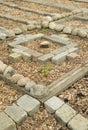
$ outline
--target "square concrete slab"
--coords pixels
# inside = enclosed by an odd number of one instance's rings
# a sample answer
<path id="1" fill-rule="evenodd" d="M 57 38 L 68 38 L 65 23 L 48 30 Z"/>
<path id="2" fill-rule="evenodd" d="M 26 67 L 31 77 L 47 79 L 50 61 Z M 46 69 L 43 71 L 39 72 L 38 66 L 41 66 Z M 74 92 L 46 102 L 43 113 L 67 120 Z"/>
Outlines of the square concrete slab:
<path id="1" fill-rule="evenodd" d="M 3 112 L 1 112 L 0 115 L 0 130 L 16 130 L 16 126 L 14 122 Z"/>
<path id="2" fill-rule="evenodd" d="M 79 114 L 78 114 L 68 123 L 68 127 L 72 130 L 88 130 L 88 119 L 85 118 Z"/>
<path id="3" fill-rule="evenodd" d="M 12 105 L 14 106 L 8 106 L 5 111 L 6 114 L 14 120 L 17 124 L 18 125 L 22 124 L 22 122 L 26 119 L 27 115 L 27 113 L 20 107 L 16 105 Z"/>
<path id="4" fill-rule="evenodd" d="M 60 99 L 55 96 L 53 96 L 53 97 L 47 100 L 44 104 L 46 108 L 49 113 L 53 113 L 65 103 Z"/>
<path id="5" fill-rule="evenodd" d="M 59 121 L 65 125 L 76 115 L 76 111 L 66 104 L 61 107 L 56 111 L 55 116 L 57 119 Z"/>
<path id="6" fill-rule="evenodd" d="M 30 96 L 26 95 L 23 96 L 17 100 L 17 105 L 18 105 L 26 111 L 29 115 L 33 115 L 39 108 L 40 106 L 40 102 L 34 98 Z"/>

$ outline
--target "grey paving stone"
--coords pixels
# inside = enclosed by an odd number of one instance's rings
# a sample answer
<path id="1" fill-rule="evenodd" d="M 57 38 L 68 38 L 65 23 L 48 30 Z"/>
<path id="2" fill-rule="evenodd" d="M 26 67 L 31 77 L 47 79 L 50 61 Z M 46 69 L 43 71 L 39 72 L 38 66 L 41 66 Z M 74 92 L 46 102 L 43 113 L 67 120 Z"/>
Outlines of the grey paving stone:
<path id="1" fill-rule="evenodd" d="M 25 76 L 19 74 L 15 74 L 11 77 L 11 81 L 14 83 L 18 83 L 16 82 Z"/>
<path id="2" fill-rule="evenodd" d="M 73 60 L 80 57 L 79 56 L 77 53 L 71 53 L 67 55 L 67 59 L 69 60 Z"/>
<path id="3" fill-rule="evenodd" d="M 39 108 L 40 106 L 40 102 L 34 98 L 30 97 L 32 96 L 25 95 L 23 96 L 17 100 L 17 105 L 18 105 L 26 111 L 29 115 L 33 115 Z"/>
<path id="4" fill-rule="evenodd" d="M 3 63 L 0 63 L 0 73 L 3 74 L 3 73 L 7 67 L 7 65 Z"/>
<path id="5" fill-rule="evenodd" d="M 78 114 L 68 123 L 68 127 L 72 130 L 88 130 L 88 119 L 85 118 L 79 114 Z"/>
<path id="6" fill-rule="evenodd" d="M 69 38 L 67 38 L 57 35 L 53 34 L 55 35 L 47 36 L 42 36 L 45 38 L 52 41 L 58 43 L 56 44 L 64 45 L 68 45 L 70 43 Z"/>
<path id="7" fill-rule="evenodd" d="M 46 86 L 38 84 L 34 85 L 36 86 L 30 88 L 30 94 L 34 97 L 38 99 L 44 98 L 44 97 L 48 95 L 49 91 L 49 90 Z"/>
<path id="8" fill-rule="evenodd" d="M 13 119 L 11 119 L 3 112 L 1 112 L 0 115 L 0 130 L 16 130 L 16 126 L 14 122 L 11 120 Z"/>
<path id="9" fill-rule="evenodd" d="M 17 126 L 18 125 L 22 124 L 23 120 L 24 122 L 27 116 L 27 113 L 20 107 L 16 105 L 12 105 L 14 106 L 9 106 L 5 109 L 5 113 L 12 119 L 13 119 L 16 124 L 17 122 Z"/>
<path id="10" fill-rule="evenodd" d="M 20 53 L 22 54 L 22 57 L 24 61 L 29 62 L 31 61 L 32 57 L 31 55 L 25 52 Z"/>
<path id="11" fill-rule="evenodd" d="M 66 46 L 59 48 L 51 52 L 52 54 L 56 55 L 61 53 L 67 50 Z"/>
<path id="12" fill-rule="evenodd" d="M 37 84 L 33 81 L 31 80 L 28 82 L 27 83 L 25 86 L 25 89 L 28 91 L 30 91 L 30 88 L 35 86 Z"/>
<path id="13" fill-rule="evenodd" d="M 28 82 L 31 80 L 27 77 L 23 77 L 21 78 L 17 81 L 17 85 L 21 87 L 25 87 L 25 86 L 27 83 Z"/>
<path id="14" fill-rule="evenodd" d="M 49 99 L 45 102 L 44 103 L 44 104 L 46 108 L 49 113 L 53 113 L 63 105 L 65 103 L 63 101 L 55 96 L 53 96 L 53 97 Z"/>
<path id="15" fill-rule="evenodd" d="M 78 47 L 74 47 L 70 48 L 67 50 L 68 54 L 74 52 L 76 52 L 78 49 Z"/>
<path id="16" fill-rule="evenodd" d="M 0 40 L 5 40 L 7 36 L 5 33 L 0 33 Z"/>
<path id="17" fill-rule="evenodd" d="M 49 54 L 46 54 L 42 56 L 39 57 L 38 60 L 40 63 L 45 63 L 51 59 L 54 55 L 51 53 L 47 53 Z"/>
<path id="18" fill-rule="evenodd" d="M 78 32 L 78 36 L 83 37 L 81 38 L 85 38 L 87 36 L 87 32 L 84 30 L 80 29 Z"/>
<path id="19" fill-rule="evenodd" d="M 9 77 L 13 76 L 16 72 L 16 70 L 15 70 L 10 66 L 8 66 L 5 70 L 3 74 L 5 77 Z"/>
<path id="20" fill-rule="evenodd" d="M 10 54 L 8 58 L 10 60 L 8 61 L 15 62 L 19 62 L 20 61 L 22 57 L 21 58 L 21 54 L 15 53 L 11 53 L 13 54 Z"/>
<path id="21" fill-rule="evenodd" d="M 63 30 L 63 32 L 67 34 L 71 34 L 72 30 L 72 27 L 65 27 Z"/>
<path id="22" fill-rule="evenodd" d="M 65 52 L 63 52 L 57 55 L 52 58 L 52 62 L 56 64 L 59 64 L 66 60 L 66 55 L 68 54 L 67 51 Z"/>
<path id="23" fill-rule="evenodd" d="M 40 53 L 34 50 L 30 49 L 29 49 L 25 51 L 23 51 L 31 55 L 33 60 L 33 61 L 37 61 L 37 58 L 43 54 L 41 53 Z"/>
<path id="24" fill-rule="evenodd" d="M 28 50 L 28 48 L 24 46 L 20 45 L 16 45 L 16 48 L 21 50 L 22 51 Z"/>
<path id="25" fill-rule="evenodd" d="M 11 50 L 13 53 L 17 53 L 20 54 L 24 52 L 20 49 L 16 48 L 15 48 Z"/>
<path id="26" fill-rule="evenodd" d="M 57 110 L 55 114 L 55 118 L 56 117 L 58 121 L 60 121 L 65 125 L 76 115 L 76 111 L 71 108 L 71 107 L 66 104 L 65 104 Z"/>

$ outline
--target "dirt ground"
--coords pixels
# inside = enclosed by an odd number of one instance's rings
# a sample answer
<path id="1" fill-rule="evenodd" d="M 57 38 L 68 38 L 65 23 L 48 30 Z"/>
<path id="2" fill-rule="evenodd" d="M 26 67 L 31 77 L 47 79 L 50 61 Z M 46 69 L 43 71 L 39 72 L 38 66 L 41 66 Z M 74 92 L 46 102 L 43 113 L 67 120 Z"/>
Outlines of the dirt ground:
<path id="1" fill-rule="evenodd" d="M 5 82 L 1 80 L 0 81 L 0 112 L 4 110 L 5 110 L 5 108 L 13 103 L 21 96 L 22 96 L 22 93 L 21 93 L 17 91 L 13 88 L 12 89 L 9 85 L 5 84 Z"/>
<path id="2" fill-rule="evenodd" d="M 77 43 L 79 46 L 77 53 L 79 57 L 75 59 L 70 61 L 66 60 L 66 61 L 59 65 L 56 65 L 50 62 L 44 65 L 42 65 L 37 62 L 24 62 L 22 59 L 20 62 L 16 63 L 11 63 L 8 59 L 9 54 L 11 54 L 11 51 L 8 46 L 8 43 L 12 43 L 13 39 L 8 39 L 4 41 L 0 41 L 0 60 L 1 60 L 8 65 L 12 66 L 15 69 L 21 74 L 25 76 L 25 77 L 29 77 L 30 79 L 35 81 L 36 83 L 41 84 L 46 86 L 58 79 L 65 74 L 73 69 L 78 66 L 83 66 L 88 60 L 88 39 L 85 38 L 83 39 L 79 37 L 68 35 L 63 35 L 70 38 L 71 42 Z M 59 95 L 57 95 L 74 109 L 88 119 L 88 74 L 80 80 L 75 83 L 68 89 L 63 92 Z M 20 126 L 16 129 L 19 130 L 70 130 L 55 120 L 54 116 L 48 113 L 44 107 L 45 106 L 41 106 L 39 110 L 36 114 L 31 117 L 28 117 L 26 121 Z M 21 96 L 22 96 L 22 93 L 17 92 L 14 88 L 12 88 L 8 85 L 5 84 L 4 81 L 0 80 L 0 111 L 3 111 L 7 106 L 12 104 L 14 102 Z M 33 13 L 24 11 L 17 9 L 12 8 L 5 6 L 0 5 L 0 13 L 4 14 L 5 15 L 9 15 L 13 17 L 21 18 L 28 21 L 29 20 L 41 20 L 44 16 Z M 27 7 L 32 9 L 50 12 L 55 13 L 60 13 L 67 12 L 63 9 L 57 9 L 53 7 L 45 6 L 33 3 L 24 2 L 16 0 L 5 0 L 3 1 L 13 2 L 21 6 Z M 63 4 L 71 6 L 74 6 L 78 8 L 83 8 L 87 7 L 88 9 L 88 4 L 82 3 L 74 2 L 70 0 L 41 0 L 43 1 L 50 2 L 54 2 L 58 4 Z M 20 23 L 11 21 L 12 20 L 6 20 L 2 18 L 0 18 L 0 26 L 10 29 L 24 25 Z M 32 42 L 31 46 L 28 46 L 29 48 L 34 49 L 45 54 L 61 46 L 54 45 L 52 42 L 51 49 L 45 51 L 43 48 L 41 51 L 39 49 L 39 45 L 41 41 L 42 40 L 34 40 L 36 41 Z M 36 34 L 37 33 L 41 33 L 49 35 L 52 34 L 62 35 L 64 34 L 48 29 L 41 29 L 39 30 L 37 29 L 26 33 Z M 76 21 L 65 22 L 67 23 L 64 23 L 70 26 L 83 27 L 88 28 L 87 24 L 83 22 L 74 20 Z M 47 75 L 43 74 L 48 67 L 48 71 Z"/>

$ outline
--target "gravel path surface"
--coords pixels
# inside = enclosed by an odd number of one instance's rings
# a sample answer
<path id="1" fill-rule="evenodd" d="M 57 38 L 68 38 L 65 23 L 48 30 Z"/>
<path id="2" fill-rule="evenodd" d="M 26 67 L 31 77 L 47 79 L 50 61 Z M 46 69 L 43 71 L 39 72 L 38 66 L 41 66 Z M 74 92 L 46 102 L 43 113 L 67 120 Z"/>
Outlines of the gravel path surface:
<path id="1" fill-rule="evenodd" d="M 13 88 L 12 88 L 6 84 L 5 85 L 4 81 L 0 80 L 0 112 L 4 110 L 5 108 L 13 103 L 21 96 L 22 96 L 22 93 L 21 93 L 17 91 Z"/>

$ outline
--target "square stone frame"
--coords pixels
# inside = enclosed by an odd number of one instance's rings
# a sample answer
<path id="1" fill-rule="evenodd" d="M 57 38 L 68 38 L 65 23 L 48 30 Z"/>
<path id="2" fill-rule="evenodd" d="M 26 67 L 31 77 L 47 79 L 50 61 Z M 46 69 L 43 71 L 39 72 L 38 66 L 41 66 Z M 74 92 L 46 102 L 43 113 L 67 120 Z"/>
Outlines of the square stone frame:
<path id="1" fill-rule="evenodd" d="M 21 35 L 14 39 L 15 40 L 11 43 L 9 43 L 9 47 L 11 47 L 13 53 L 17 53 L 21 54 L 22 58 L 23 56 L 26 57 L 26 55 L 32 58 L 29 59 L 32 59 L 34 61 L 38 61 L 39 63 L 43 63 L 43 64 L 48 62 L 49 61 L 50 61 L 56 64 L 59 64 L 65 60 L 66 60 L 66 56 L 70 53 L 76 51 L 77 51 L 78 47 L 76 46 L 79 46 L 75 43 L 73 43 L 67 38 L 62 37 L 58 35 L 50 35 L 38 34 L 33 35 L 29 34 L 31 35 Z M 35 40 L 37 39 L 43 39 L 54 42 L 62 46 L 62 47 L 56 49 L 51 52 L 47 53 L 48 54 L 43 54 L 36 51 L 32 49 L 30 49 L 24 46 L 24 45 L 28 44 L 29 41 L 30 43 Z M 61 57 L 60 59 L 57 57 Z"/>

